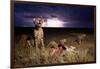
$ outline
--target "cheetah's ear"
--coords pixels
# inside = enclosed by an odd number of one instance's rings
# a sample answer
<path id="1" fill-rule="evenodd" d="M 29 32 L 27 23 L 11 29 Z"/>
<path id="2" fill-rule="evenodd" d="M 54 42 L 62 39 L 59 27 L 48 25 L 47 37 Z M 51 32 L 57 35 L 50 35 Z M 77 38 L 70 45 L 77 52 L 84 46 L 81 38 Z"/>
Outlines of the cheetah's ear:
<path id="1" fill-rule="evenodd" d="M 35 24 L 36 18 L 33 18 L 32 22 L 33 20 L 33 24 L 34 22 Z"/>
<path id="2" fill-rule="evenodd" d="M 33 18 L 33 23 L 36 19 L 37 18 Z"/>

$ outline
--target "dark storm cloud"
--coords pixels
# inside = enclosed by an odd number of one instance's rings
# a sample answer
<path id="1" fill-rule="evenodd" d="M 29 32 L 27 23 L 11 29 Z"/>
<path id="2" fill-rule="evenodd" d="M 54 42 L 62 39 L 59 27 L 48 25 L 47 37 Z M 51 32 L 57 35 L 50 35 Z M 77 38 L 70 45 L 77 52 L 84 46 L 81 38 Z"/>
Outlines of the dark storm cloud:
<path id="1" fill-rule="evenodd" d="M 93 28 L 94 20 L 94 7 L 92 7 L 80 6 L 82 7 L 76 6 L 71 7 L 73 6 L 58 6 L 50 5 L 46 5 L 40 4 L 42 5 L 38 4 L 26 4 L 16 3 L 14 7 L 14 12 L 15 22 L 15 26 L 20 27 L 18 26 L 23 27 L 34 27 L 34 25 L 32 21 L 32 17 L 33 18 L 37 16 L 42 16 L 46 19 L 54 18 L 58 18 L 59 19 L 63 22 L 61 26 L 57 25 L 57 27 L 62 27 L 77 28 Z M 49 25 L 50 26 L 47 26 L 48 27 L 53 27 Z M 45 26 L 46 27 L 46 24 Z M 56 25 L 55 26 L 56 28 Z"/>

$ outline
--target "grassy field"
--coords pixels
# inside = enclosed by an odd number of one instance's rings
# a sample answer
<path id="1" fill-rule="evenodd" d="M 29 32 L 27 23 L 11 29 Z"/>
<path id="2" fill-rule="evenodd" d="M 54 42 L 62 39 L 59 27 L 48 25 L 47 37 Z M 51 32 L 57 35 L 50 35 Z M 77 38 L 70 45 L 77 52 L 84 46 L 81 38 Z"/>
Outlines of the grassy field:
<path id="1" fill-rule="evenodd" d="M 95 44 L 95 40 L 93 32 L 92 33 L 86 32 L 88 31 L 84 32 L 83 31 L 81 32 L 77 31 L 77 32 L 72 30 L 72 32 L 71 32 L 67 30 L 61 30 L 57 29 L 55 30 L 47 29 L 49 30 L 44 29 L 45 36 L 44 34 L 44 36 L 45 50 L 41 49 L 40 48 L 37 52 L 34 46 L 30 46 L 28 45 L 26 40 L 27 36 L 29 36 L 28 34 L 24 33 L 19 34 L 15 34 L 14 45 L 14 46 L 10 48 L 12 48 L 11 55 L 12 53 L 11 58 L 11 66 L 14 67 L 26 67 L 38 65 L 49 64 L 56 64 L 67 63 L 65 64 L 74 63 L 82 63 L 93 62 L 97 61 L 95 59 L 96 56 L 94 55 L 96 55 L 95 50 L 96 49 Z M 59 39 L 60 41 L 61 39 L 65 39 L 67 40 L 65 44 L 65 45 L 69 47 L 72 46 L 76 47 L 75 52 L 66 52 L 65 50 L 65 54 L 63 56 L 59 56 L 55 55 L 56 56 L 50 56 L 50 48 L 46 46 L 52 41 L 56 41 L 54 42 L 59 43 Z M 85 33 L 86 35 L 86 36 L 82 42 L 81 45 L 79 45 L 75 42 L 74 42 L 77 36 L 80 36 L 78 35 L 82 34 Z"/>

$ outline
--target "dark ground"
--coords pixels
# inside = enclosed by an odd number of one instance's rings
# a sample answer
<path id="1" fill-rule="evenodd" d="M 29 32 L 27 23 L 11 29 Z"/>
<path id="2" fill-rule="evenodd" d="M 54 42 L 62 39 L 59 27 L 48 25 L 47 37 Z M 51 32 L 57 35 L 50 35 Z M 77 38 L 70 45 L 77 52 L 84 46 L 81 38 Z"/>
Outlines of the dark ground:
<path id="1" fill-rule="evenodd" d="M 67 37 L 69 36 L 67 35 L 72 36 L 72 33 L 82 34 L 83 33 L 91 35 L 94 35 L 94 30 L 92 29 L 76 28 L 43 28 L 44 32 L 44 39 L 46 44 L 48 44 L 48 42 L 52 41 L 50 40 L 55 40 L 56 37 L 57 39 L 57 37 L 62 39 Z M 16 42 L 19 41 L 20 36 L 22 35 L 26 35 L 30 36 L 31 35 L 32 37 L 33 33 L 32 35 L 33 31 L 34 28 L 30 27 L 25 27 L 27 28 L 21 27 L 16 27 L 15 30 L 15 40 Z M 75 36 L 74 35 L 74 37 L 75 37 Z"/>

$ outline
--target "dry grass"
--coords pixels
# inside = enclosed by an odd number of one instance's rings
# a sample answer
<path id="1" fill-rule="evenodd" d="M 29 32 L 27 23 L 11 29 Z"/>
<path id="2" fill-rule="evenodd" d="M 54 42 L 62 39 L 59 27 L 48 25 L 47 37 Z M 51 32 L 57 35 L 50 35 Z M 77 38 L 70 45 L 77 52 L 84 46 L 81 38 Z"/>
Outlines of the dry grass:
<path id="1" fill-rule="evenodd" d="M 92 39 L 90 38 L 94 36 L 92 35 L 87 35 L 87 36 L 84 40 L 80 46 L 76 45 L 78 44 L 73 42 L 74 38 L 70 36 L 71 37 L 66 37 L 67 40 L 66 45 L 66 46 L 70 46 L 71 45 L 76 47 L 75 51 L 73 52 L 69 52 L 65 51 L 65 54 L 63 56 L 59 56 L 55 55 L 56 56 L 50 56 L 50 48 L 48 47 L 45 48 L 45 50 L 41 49 L 38 49 L 38 51 L 36 51 L 35 47 L 29 46 L 28 45 L 25 39 L 21 40 L 16 44 L 15 45 L 14 50 L 15 48 L 14 52 L 11 52 L 15 54 L 16 55 L 12 56 L 12 67 L 25 67 L 37 65 L 42 64 L 54 64 L 58 63 L 56 64 L 65 63 L 78 63 L 82 62 L 82 63 L 95 61 L 95 44 L 94 39 Z M 57 40 L 56 43 L 57 41 L 58 43 L 58 39 L 61 39 L 59 38 L 54 39 Z"/>

